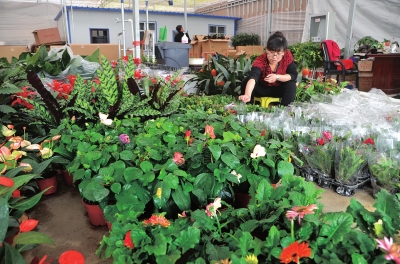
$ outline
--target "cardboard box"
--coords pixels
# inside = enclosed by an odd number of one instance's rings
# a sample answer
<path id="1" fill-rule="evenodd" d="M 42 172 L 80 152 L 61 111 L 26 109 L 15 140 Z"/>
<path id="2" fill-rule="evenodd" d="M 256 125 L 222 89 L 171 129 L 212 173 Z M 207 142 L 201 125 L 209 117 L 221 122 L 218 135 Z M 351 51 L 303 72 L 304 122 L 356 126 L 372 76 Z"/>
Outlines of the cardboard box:
<path id="1" fill-rule="evenodd" d="M 20 54 L 24 52 L 29 52 L 29 50 L 27 46 L 12 46 L 0 45 L 0 58 L 4 58 L 3 57 L 7 58 L 8 61 L 11 62 L 12 57 L 19 58 Z"/>
<path id="2" fill-rule="evenodd" d="M 237 51 L 235 50 L 231 50 L 231 48 L 228 52 L 230 53 L 228 53 L 229 57 L 236 58 L 239 56 L 235 54 L 237 54 Z"/>
<path id="3" fill-rule="evenodd" d="M 189 58 L 201 58 L 202 50 L 201 42 L 205 36 L 203 35 L 194 35 L 192 39 L 190 45 L 191 43 L 192 47 L 189 51 Z M 197 38 L 197 40 L 193 40 L 196 38 Z"/>
<path id="4" fill-rule="evenodd" d="M 93 54 L 97 49 L 100 49 L 100 54 L 105 56 L 106 57 L 108 61 L 115 60 L 119 60 L 118 44 L 71 44 L 69 45 L 72 50 L 74 55 L 89 56 Z"/>
<path id="5" fill-rule="evenodd" d="M 358 89 L 359 91 L 368 92 L 371 90 L 372 86 L 373 76 L 373 72 L 359 72 L 359 85 Z"/>
<path id="6" fill-rule="evenodd" d="M 243 52 L 241 54 L 244 52 L 245 53 L 247 58 L 253 55 L 260 55 L 264 53 L 264 46 L 237 46 L 236 50 L 239 52 Z M 238 55 L 240 55 L 239 53 Z"/>
<path id="7" fill-rule="evenodd" d="M 36 45 L 49 44 L 57 43 L 62 42 L 59 32 L 57 27 L 53 28 L 49 28 L 37 30 L 33 31 L 33 33 L 35 40 Z"/>
<path id="8" fill-rule="evenodd" d="M 373 64 L 373 60 L 362 60 L 358 61 L 358 68 L 359 72 L 370 71 L 372 71 Z"/>
<path id="9" fill-rule="evenodd" d="M 203 40 L 201 41 L 201 45 L 202 53 L 207 52 L 216 52 L 224 56 L 228 56 L 229 54 L 229 39 L 206 39 L 208 40 Z"/>

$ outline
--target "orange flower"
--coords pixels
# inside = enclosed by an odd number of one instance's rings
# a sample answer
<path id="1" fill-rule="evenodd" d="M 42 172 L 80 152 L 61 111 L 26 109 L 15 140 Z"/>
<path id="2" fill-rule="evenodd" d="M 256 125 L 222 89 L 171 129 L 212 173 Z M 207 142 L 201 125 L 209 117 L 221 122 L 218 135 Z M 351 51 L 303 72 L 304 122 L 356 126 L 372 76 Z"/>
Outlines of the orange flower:
<path id="1" fill-rule="evenodd" d="M 7 186 L 5 187 L 10 187 L 14 186 L 14 181 L 12 179 L 5 176 L 0 176 L 0 185 Z"/>
<path id="2" fill-rule="evenodd" d="M 128 231 L 125 236 L 124 242 L 124 246 L 125 246 L 130 249 L 133 249 L 134 248 L 134 244 L 132 239 L 131 236 L 131 231 Z"/>
<path id="3" fill-rule="evenodd" d="M 288 264 L 292 262 L 299 263 L 299 259 L 305 257 L 310 257 L 311 255 L 311 250 L 306 242 L 303 242 L 299 244 L 298 241 L 294 241 L 296 242 L 290 244 L 288 247 L 284 248 L 279 257 L 281 263 Z"/>
<path id="4" fill-rule="evenodd" d="M 313 205 L 305 206 L 297 206 L 295 207 L 291 210 L 287 211 L 286 216 L 290 222 L 291 221 L 293 220 L 298 216 L 299 216 L 298 221 L 300 225 L 300 223 L 302 218 L 307 214 L 314 214 L 314 210 L 319 208 L 315 205 L 317 204 L 311 204 Z"/>
<path id="5" fill-rule="evenodd" d="M 147 225 L 151 225 L 153 226 L 158 225 L 162 226 L 166 228 L 170 225 L 170 223 L 163 215 L 159 215 L 153 214 L 148 220 L 144 220 L 143 223 L 143 224 L 147 226 Z"/>
<path id="6" fill-rule="evenodd" d="M 72 264 L 70 263 L 77 264 L 84 264 L 85 262 L 84 257 L 80 252 L 73 250 L 68 250 L 70 251 L 66 251 L 60 255 L 59 260 L 59 264 Z"/>
<path id="7" fill-rule="evenodd" d="M 212 69 L 211 71 L 211 75 L 214 76 L 218 75 L 217 74 L 217 73 L 216 69 Z"/>
<path id="8" fill-rule="evenodd" d="M 11 197 L 14 198 L 20 198 L 21 197 L 20 190 L 17 189 L 13 191 Z"/>
<path id="9" fill-rule="evenodd" d="M 205 135 L 207 135 L 207 134 L 211 137 L 209 138 L 215 139 L 216 137 L 214 133 L 214 127 L 207 124 L 205 130 Z"/>

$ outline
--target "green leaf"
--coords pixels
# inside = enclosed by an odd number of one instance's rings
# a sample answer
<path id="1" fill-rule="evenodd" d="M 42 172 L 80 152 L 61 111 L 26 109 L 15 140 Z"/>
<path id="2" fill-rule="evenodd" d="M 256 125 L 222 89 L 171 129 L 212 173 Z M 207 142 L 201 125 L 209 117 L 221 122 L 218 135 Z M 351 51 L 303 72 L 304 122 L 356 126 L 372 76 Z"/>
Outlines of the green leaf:
<path id="1" fill-rule="evenodd" d="M 271 185 L 266 179 L 262 179 L 258 186 L 257 185 L 257 190 L 255 198 L 260 202 L 270 200 L 271 193 L 273 189 L 273 188 Z"/>
<path id="2" fill-rule="evenodd" d="M 247 255 L 251 248 L 251 246 L 253 239 L 252 235 L 248 232 L 243 232 L 241 237 L 239 239 L 239 245 L 238 245 L 240 249 L 241 255 L 243 257 Z"/>
<path id="3" fill-rule="evenodd" d="M 236 156 L 231 153 L 223 153 L 221 157 L 222 161 L 228 166 L 232 169 L 234 169 L 241 164 L 240 163 L 240 162 Z"/>
<path id="4" fill-rule="evenodd" d="M 120 152 L 120 158 L 123 160 L 133 160 L 135 157 L 134 153 L 130 150 L 122 150 L 124 151 Z"/>
<path id="5" fill-rule="evenodd" d="M 19 202 L 18 203 L 18 204 L 13 207 L 13 209 L 21 211 L 25 211 L 31 208 L 37 204 L 40 200 L 43 194 L 46 190 L 44 190 L 40 192 L 29 198 L 24 199 Z"/>
<path id="6" fill-rule="evenodd" d="M 353 219 L 350 214 L 341 212 L 336 213 L 327 213 L 323 219 L 324 223 L 321 228 L 320 235 L 327 238 L 322 242 L 325 244 L 332 240 L 333 244 L 337 244 L 344 240 L 343 239 L 344 235 L 350 232 L 353 223 Z"/>
<path id="7" fill-rule="evenodd" d="M 119 183 L 114 183 L 110 186 L 112 187 L 110 188 L 113 193 L 118 193 L 116 194 L 120 193 L 122 188 L 121 183 L 117 182 Z"/>
<path id="8" fill-rule="evenodd" d="M 282 161 L 282 160 L 278 162 L 278 174 L 281 178 L 282 177 L 285 175 L 293 175 L 294 173 L 294 167 L 292 163 L 286 161 Z"/>
<path id="9" fill-rule="evenodd" d="M 149 161 L 144 161 L 140 163 L 140 167 L 143 171 L 144 172 L 146 173 L 151 171 L 153 168 L 152 162 L 151 164 Z"/>
<path id="10" fill-rule="evenodd" d="M 34 231 L 29 231 L 31 232 L 23 232 L 18 234 L 14 239 L 14 243 L 17 244 L 29 245 L 32 244 L 46 244 L 55 245 L 54 241 L 48 236 L 45 234 Z"/>
<path id="11" fill-rule="evenodd" d="M 0 112 L 7 114 L 8 113 L 17 113 L 17 112 L 13 107 L 6 105 L 0 105 Z"/>
<path id="12" fill-rule="evenodd" d="M 18 263 L 25 264 L 26 262 L 21 254 L 13 247 L 7 243 L 5 243 L 5 250 L 4 263 L 7 264 L 11 264 Z"/>
<path id="13" fill-rule="evenodd" d="M 209 146 L 209 148 L 213 156 L 215 161 L 217 161 L 221 155 L 221 147 L 218 145 L 211 145 L 213 146 Z"/>
<path id="14" fill-rule="evenodd" d="M 182 188 L 179 185 L 172 193 L 172 197 L 174 201 L 181 211 L 189 210 L 191 206 L 191 200 L 190 195 L 188 192 L 184 192 Z"/>
<path id="15" fill-rule="evenodd" d="M 357 253 L 353 253 L 351 256 L 352 260 L 352 263 L 355 264 L 368 264 L 368 263 L 363 256 Z"/>
<path id="16" fill-rule="evenodd" d="M 82 191 L 82 195 L 87 199 L 91 201 L 94 201 L 99 202 L 109 195 L 109 190 L 104 187 L 100 182 L 93 180 L 91 180 L 83 189 Z M 85 183 L 81 182 L 79 186 L 81 189 L 81 184 Z"/>
<path id="17" fill-rule="evenodd" d="M 179 235 L 173 243 L 177 245 L 178 247 L 182 248 L 182 253 L 185 253 L 188 249 L 195 248 L 195 246 L 199 244 L 200 238 L 200 230 L 197 228 L 192 227 L 188 227 L 187 230 L 182 230 Z"/>
<path id="18" fill-rule="evenodd" d="M 173 174 L 170 173 L 164 177 L 164 182 L 166 182 L 168 184 L 170 188 L 174 189 L 178 188 L 179 184 L 179 180 L 177 176 Z"/>
<path id="19" fill-rule="evenodd" d="M 160 234 L 158 234 L 155 238 L 153 245 L 149 245 L 145 246 L 145 250 L 148 252 L 149 255 L 155 254 L 153 255 L 159 256 L 166 255 L 167 251 L 167 240 L 164 235 Z"/>
<path id="20" fill-rule="evenodd" d="M 5 197 L 0 197 L 0 241 L 4 241 L 5 236 L 7 232 L 8 225 L 9 219 L 9 210 L 8 199 L 5 199 Z"/>

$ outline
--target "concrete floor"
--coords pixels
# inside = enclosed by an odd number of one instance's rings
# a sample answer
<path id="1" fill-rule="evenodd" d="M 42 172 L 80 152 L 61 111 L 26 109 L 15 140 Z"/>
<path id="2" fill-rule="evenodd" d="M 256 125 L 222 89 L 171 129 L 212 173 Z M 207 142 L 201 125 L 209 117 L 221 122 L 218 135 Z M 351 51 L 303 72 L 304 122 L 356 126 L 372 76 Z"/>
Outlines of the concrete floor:
<path id="1" fill-rule="evenodd" d="M 108 263 L 112 263 L 112 259 L 102 261 L 94 254 L 103 236 L 108 233 L 108 227 L 95 227 L 90 224 L 83 204 L 77 188 L 66 186 L 61 176 L 58 180 L 58 188 L 57 193 L 47 196 L 43 196 L 42 200 L 28 213 L 29 217 L 39 220 L 37 231 L 45 233 L 54 240 L 56 246 L 40 245 L 32 250 L 25 252 L 24 257 L 28 264 L 36 255 L 39 259 L 48 254 L 48 259 L 53 259 L 53 263 L 57 263 L 58 258 L 64 251 L 71 250 L 77 250 L 83 254 L 87 264 Z M 321 201 L 324 205 L 323 212 L 330 212 L 345 211 L 352 198 L 357 200 L 369 210 L 373 210 L 372 206 L 375 201 L 372 195 L 372 190 L 369 189 L 356 191 L 354 195 L 350 197 L 342 196 L 338 194 L 333 190 L 325 189 Z"/>

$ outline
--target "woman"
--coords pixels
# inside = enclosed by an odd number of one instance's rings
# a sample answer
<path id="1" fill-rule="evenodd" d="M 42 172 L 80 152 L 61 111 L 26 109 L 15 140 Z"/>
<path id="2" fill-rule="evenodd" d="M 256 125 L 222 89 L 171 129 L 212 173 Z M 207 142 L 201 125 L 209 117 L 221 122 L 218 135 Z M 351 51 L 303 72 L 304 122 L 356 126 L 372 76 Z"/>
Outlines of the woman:
<path id="1" fill-rule="evenodd" d="M 265 53 L 257 57 L 253 63 L 249 76 L 244 79 L 241 84 L 241 96 L 238 98 L 245 103 L 249 102 L 254 103 L 254 97 L 276 97 L 281 98 L 281 105 L 287 106 L 294 101 L 296 92 L 296 79 L 298 74 L 296 68 L 292 54 L 287 48 L 288 46 L 287 41 L 281 32 L 275 32 L 268 40 Z"/>

